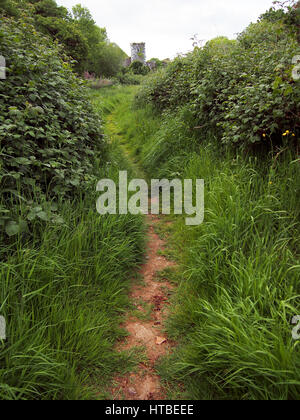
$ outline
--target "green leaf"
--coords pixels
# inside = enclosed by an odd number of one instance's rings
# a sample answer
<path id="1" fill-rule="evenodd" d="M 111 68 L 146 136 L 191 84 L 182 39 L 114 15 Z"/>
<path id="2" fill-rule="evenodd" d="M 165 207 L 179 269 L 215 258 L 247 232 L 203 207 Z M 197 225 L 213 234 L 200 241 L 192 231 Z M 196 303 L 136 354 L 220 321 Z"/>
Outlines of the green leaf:
<path id="1" fill-rule="evenodd" d="M 33 221 L 36 217 L 37 216 L 35 212 L 31 212 L 27 215 L 27 219 L 30 221 Z"/>
<path id="2" fill-rule="evenodd" d="M 18 224 L 14 221 L 10 221 L 6 224 L 5 228 L 6 234 L 11 237 L 16 235 L 20 232 L 20 228 L 19 224 Z"/>
<path id="3" fill-rule="evenodd" d="M 46 212 L 42 211 L 42 212 L 37 213 L 37 217 L 44 221 L 48 221 L 49 220 L 48 216 Z"/>
<path id="4" fill-rule="evenodd" d="M 31 163 L 32 162 L 28 159 L 23 157 L 18 157 L 20 158 L 16 158 L 14 159 L 15 163 L 22 165 L 30 165 Z"/>

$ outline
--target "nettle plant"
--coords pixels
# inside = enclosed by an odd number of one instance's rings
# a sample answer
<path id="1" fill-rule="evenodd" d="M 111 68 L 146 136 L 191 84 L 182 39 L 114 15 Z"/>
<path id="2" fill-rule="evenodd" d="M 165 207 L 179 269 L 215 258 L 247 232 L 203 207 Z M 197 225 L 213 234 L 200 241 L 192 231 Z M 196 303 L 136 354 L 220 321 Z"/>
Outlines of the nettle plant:
<path id="1" fill-rule="evenodd" d="M 73 198 L 78 192 L 85 190 L 93 177 L 94 159 L 105 153 L 105 144 L 101 129 L 101 122 L 98 115 L 93 111 L 84 82 L 76 78 L 66 57 L 62 55 L 60 47 L 51 40 L 37 32 L 28 20 L 14 21 L 2 17 L 0 31 L 0 53 L 6 60 L 6 79 L 0 81 L 0 230 L 11 236 L 27 229 L 27 224 L 37 219 L 61 224 L 62 220 L 57 213 L 57 206 L 50 203 L 63 199 Z"/>

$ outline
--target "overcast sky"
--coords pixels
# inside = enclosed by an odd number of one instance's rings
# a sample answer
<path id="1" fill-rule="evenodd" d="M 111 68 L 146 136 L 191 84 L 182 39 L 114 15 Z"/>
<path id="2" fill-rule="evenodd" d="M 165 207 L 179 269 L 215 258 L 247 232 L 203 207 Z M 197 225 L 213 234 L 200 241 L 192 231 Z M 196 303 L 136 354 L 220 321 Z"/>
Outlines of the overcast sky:
<path id="1" fill-rule="evenodd" d="M 106 27 L 110 40 L 117 43 L 126 53 L 130 55 L 130 42 L 146 42 L 146 49 L 147 59 L 154 57 L 162 59 L 167 58 L 172 58 L 179 53 L 184 53 L 192 49 L 192 43 L 190 39 L 194 34 L 198 34 L 198 38 L 205 41 L 221 35 L 233 38 L 240 32 L 247 27 L 250 22 L 255 22 L 260 15 L 272 6 L 273 0 L 80 0 L 58 0 L 57 3 L 70 9 L 74 5 L 80 3 L 91 11 L 94 19 L 99 26 Z"/>

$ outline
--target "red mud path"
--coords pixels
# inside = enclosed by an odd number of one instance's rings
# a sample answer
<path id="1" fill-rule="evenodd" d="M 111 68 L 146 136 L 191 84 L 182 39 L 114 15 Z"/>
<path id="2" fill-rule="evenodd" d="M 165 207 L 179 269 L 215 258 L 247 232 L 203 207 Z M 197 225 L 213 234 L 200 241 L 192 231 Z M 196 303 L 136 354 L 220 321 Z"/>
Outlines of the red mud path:
<path id="1" fill-rule="evenodd" d="M 119 343 L 118 348 L 120 351 L 140 347 L 144 347 L 147 357 L 147 361 L 140 363 L 136 372 L 130 373 L 123 377 L 115 378 L 113 389 L 111 390 L 114 400 L 164 400 L 165 396 L 159 377 L 155 370 L 156 361 L 162 356 L 170 352 L 172 346 L 165 333 L 163 324 L 167 314 L 168 302 L 172 289 L 172 285 L 167 282 L 158 282 L 156 278 L 156 273 L 174 265 L 176 263 L 168 261 L 165 257 L 158 255 L 158 251 L 163 250 L 165 244 L 155 232 L 155 226 L 160 220 L 155 216 L 148 216 L 149 229 L 148 234 L 148 244 L 146 262 L 142 267 L 140 272 L 143 278 L 144 285 L 134 285 L 131 290 L 130 294 L 130 298 L 137 310 L 145 313 L 142 303 L 153 305 L 151 312 L 151 319 L 144 321 L 129 314 L 122 327 L 128 331 L 129 335 L 123 342 Z"/>

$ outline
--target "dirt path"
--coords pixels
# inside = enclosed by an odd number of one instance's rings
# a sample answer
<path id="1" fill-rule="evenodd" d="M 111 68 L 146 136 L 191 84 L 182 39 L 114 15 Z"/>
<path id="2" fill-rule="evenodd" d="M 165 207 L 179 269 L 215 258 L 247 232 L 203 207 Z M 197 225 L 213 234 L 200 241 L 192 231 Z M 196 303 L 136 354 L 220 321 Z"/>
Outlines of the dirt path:
<path id="1" fill-rule="evenodd" d="M 130 298 L 137 310 L 141 315 L 145 314 L 145 307 L 151 305 L 151 315 L 148 320 L 142 320 L 143 317 L 129 315 L 122 326 L 128 331 L 129 335 L 124 342 L 119 343 L 118 347 L 119 351 L 133 349 L 141 346 L 145 349 L 146 357 L 145 362 L 139 364 L 137 372 L 133 372 L 123 377 L 115 379 L 112 393 L 114 400 L 165 400 L 165 395 L 159 377 L 155 370 L 155 363 L 162 356 L 171 351 L 172 344 L 168 339 L 165 333 L 163 324 L 168 311 L 168 303 L 170 295 L 172 291 L 172 285 L 166 281 L 158 282 L 157 277 L 157 273 L 167 268 L 175 265 L 175 263 L 169 261 L 164 257 L 159 255 L 159 251 L 163 249 L 165 244 L 155 232 L 155 225 L 159 223 L 157 216 L 148 216 L 149 229 L 148 234 L 149 240 L 147 250 L 146 262 L 142 267 L 140 272 L 143 278 L 144 285 L 133 285 L 130 295 Z"/>

